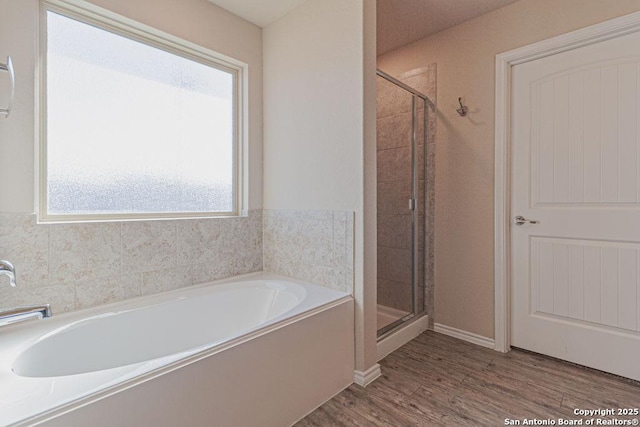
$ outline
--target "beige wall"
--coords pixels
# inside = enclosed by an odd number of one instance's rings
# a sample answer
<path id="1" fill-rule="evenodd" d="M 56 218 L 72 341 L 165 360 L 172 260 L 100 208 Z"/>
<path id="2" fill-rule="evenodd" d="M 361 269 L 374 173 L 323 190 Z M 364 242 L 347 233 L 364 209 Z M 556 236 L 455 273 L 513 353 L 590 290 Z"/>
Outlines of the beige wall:
<path id="1" fill-rule="evenodd" d="M 0 184 L 0 212 L 34 212 L 34 154 L 35 150 L 34 133 L 34 75 L 36 63 L 35 42 L 36 33 L 37 1 L 0 0 L 0 61 L 4 62 L 7 55 L 11 55 L 16 73 L 16 89 L 14 105 L 9 118 L 0 117 Z M 3 87 L 1 104 L 6 103 L 8 81 L 4 72 L 0 83 Z"/>
<path id="2" fill-rule="evenodd" d="M 183 39 L 229 56 L 248 64 L 249 70 L 249 209 L 260 209 L 262 205 L 262 29 L 204 0 L 90 0 L 91 3 Z M 37 0 L 0 0 L 2 36 L 0 46 L 0 56 L 13 55 L 17 78 L 16 101 L 15 110 L 9 119 L 0 118 L 0 179 L 3 185 L 0 191 L 0 212 L 19 212 L 26 213 L 34 211 L 34 167 L 35 163 L 34 82 L 36 64 Z"/>
<path id="3" fill-rule="evenodd" d="M 270 209 L 327 210 L 360 210 L 362 202 L 362 100 L 363 92 L 362 69 L 362 1 L 322 0 L 310 0 L 287 15 L 264 29 L 264 208 Z"/>
<path id="4" fill-rule="evenodd" d="M 376 302 L 377 264 L 377 219 L 376 210 L 377 198 L 376 165 L 377 157 L 376 152 L 377 148 L 376 135 L 377 131 L 376 110 L 376 12 L 376 2 L 372 0 L 365 0 L 363 11 L 363 75 L 364 85 L 363 104 L 364 108 L 363 117 L 364 138 L 363 143 L 363 188 L 364 192 L 363 217 L 363 237 L 360 243 L 363 247 L 363 280 L 361 285 L 355 288 L 356 302 L 356 369 L 362 371 L 369 369 L 377 362 L 377 311 Z"/>
<path id="5" fill-rule="evenodd" d="M 374 310 L 375 281 L 364 283 L 364 166 L 366 114 L 371 118 L 370 123 L 375 126 L 375 98 L 367 98 L 369 107 L 365 107 L 364 86 L 375 84 L 374 58 L 367 55 L 366 50 L 374 51 L 373 38 L 365 36 L 375 34 L 372 24 L 367 26 L 366 22 L 375 23 L 375 14 L 367 8 L 375 4 L 370 0 L 309 0 L 263 30 L 264 64 L 264 208 L 272 210 L 331 210 L 355 212 L 354 293 L 356 298 L 357 370 L 366 369 L 375 363 L 375 322 L 373 313 L 365 314 L 365 309 Z M 368 140 L 375 147 L 375 138 Z M 368 67 L 363 66 L 368 59 Z"/>
<path id="6" fill-rule="evenodd" d="M 378 67 L 391 74 L 395 75 L 436 62 L 438 66 L 438 121 L 436 157 L 436 257 L 435 322 L 489 337 L 494 337 L 493 248 L 494 122 L 495 58 L 496 54 L 619 16 L 640 10 L 640 0 L 522 0 L 516 3 L 411 44 L 378 58 Z M 459 117 L 455 111 L 458 97 L 462 96 L 470 111 L 466 118 Z"/>

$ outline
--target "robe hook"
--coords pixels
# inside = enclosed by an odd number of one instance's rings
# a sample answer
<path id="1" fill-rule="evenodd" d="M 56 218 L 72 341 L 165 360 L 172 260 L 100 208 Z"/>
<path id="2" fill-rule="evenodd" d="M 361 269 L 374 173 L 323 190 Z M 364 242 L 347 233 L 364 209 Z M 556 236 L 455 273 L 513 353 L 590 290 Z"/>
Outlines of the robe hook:
<path id="1" fill-rule="evenodd" d="M 467 114 L 468 109 L 466 105 L 465 107 L 462 102 L 462 98 L 460 97 L 459 96 L 458 101 L 460 105 L 460 108 L 456 109 L 457 113 L 462 117 L 466 116 Z"/>

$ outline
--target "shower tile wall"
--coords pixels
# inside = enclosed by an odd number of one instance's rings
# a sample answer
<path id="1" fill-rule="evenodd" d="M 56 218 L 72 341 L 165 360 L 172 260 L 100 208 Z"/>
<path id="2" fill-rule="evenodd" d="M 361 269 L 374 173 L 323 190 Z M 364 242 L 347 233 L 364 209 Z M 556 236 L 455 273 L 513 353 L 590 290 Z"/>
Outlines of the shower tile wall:
<path id="1" fill-rule="evenodd" d="M 411 139 L 412 125 L 411 98 L 406 92 L 383 80 L 378 78 L 377 142 L 378 196 L 378 304 L 404 311 L 412 311 L 411 262 L 411 213 L 408 208 L 408 201 L 411 196 Z M 425 300 L 427 313 L 433 313 L 433 261 L 434 181 L 436 72 L 436 63 L 398 76 L 400 80 L 428 96 L 433 103 L 429 108 L 429 131 L 426 150 L 421 137 L 416 151 L 418 186 L 417 190 L 424 203 L 418 205 L 419 235 L 425 236 L 418 241 L 420 251 L 419 256 L 425 260 L 424 267 L 420 272 L 425 277 L 418 277 L 420 299 Z M 422 103 L 419 103 L 418 135 L 422 136 L 424 127 Z M 426 292 L 426 300 L 422 297 Z"/>

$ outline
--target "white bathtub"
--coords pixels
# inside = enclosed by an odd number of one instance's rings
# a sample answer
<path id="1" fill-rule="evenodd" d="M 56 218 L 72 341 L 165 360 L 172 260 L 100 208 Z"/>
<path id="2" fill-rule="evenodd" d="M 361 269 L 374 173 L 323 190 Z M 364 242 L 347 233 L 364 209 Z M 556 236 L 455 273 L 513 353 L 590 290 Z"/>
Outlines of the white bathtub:
<path id="1" fill-rule="evenodd" d="M 268 273 L 256 273 L 102 307 L 0 328 L 0 425 L 101 426 L 252 425 L 289 426 L 350 383 L 353 375 L 353 299 L 347 294 Z"/>

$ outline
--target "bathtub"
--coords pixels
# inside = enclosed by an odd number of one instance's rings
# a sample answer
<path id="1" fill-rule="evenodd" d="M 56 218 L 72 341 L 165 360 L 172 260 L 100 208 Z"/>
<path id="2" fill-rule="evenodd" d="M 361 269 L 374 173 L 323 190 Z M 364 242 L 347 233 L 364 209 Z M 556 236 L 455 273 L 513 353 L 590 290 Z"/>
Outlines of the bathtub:
<path id="1" fill-rule="evenodd" d="M 353 299 L 350 295 L 270 273 L 255 273 L 156 295 L 0 328 L 0 426 L 44 425 L 49 426 L 179 426 L 282 426 L 291 425 L 352 382 L 354 365 Z"/>

